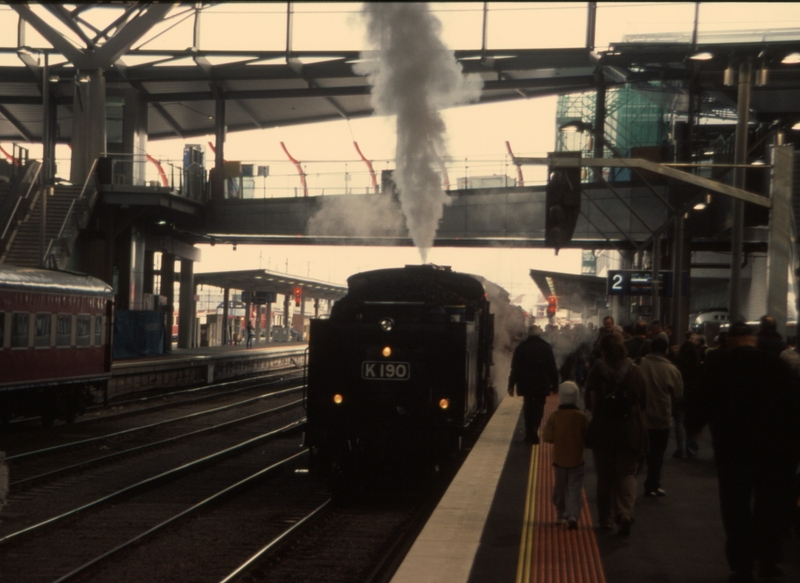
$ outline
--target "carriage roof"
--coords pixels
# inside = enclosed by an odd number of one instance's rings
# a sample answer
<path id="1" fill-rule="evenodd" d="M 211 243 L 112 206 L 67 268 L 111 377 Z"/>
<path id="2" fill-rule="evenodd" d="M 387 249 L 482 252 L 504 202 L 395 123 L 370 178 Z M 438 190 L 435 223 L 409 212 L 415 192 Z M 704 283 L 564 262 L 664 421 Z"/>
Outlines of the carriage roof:
<path id="1" fill-rule="evenodd" d="M 56 293 L 78 295 L 111 297 L 113 293 L 112 287 L 100 280 L 89 275 L 70 272 L 13 266 L 9 265 L 0 265 L 0 291 L 27 291 L 43 293 Z"/>

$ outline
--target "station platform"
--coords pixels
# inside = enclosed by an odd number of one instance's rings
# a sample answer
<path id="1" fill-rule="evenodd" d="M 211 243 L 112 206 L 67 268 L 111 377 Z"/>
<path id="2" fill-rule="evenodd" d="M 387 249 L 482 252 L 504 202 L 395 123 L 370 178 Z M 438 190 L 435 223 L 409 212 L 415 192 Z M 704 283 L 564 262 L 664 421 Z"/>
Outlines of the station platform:
<path id="1" fill-rule="evenodd" d="M 167 354 L 114 360 L 111 369 L 111 378 L 108 383 L 107 400 L 123 398 L 132 393 L 168 387 L 179 388 L 284 370 L 298 369 L 304 367 L 307 342 L 279 342 L 267 344 L 262 341 L 248 349 L 244 344 L 206 347 L 175 348 Z"/>
<path id="2" fill-rule="evenodd" d="M 577 531 L 559 525 L 551 499 L 554 475 L 551 463 L 551 444 L 531 445 L 523 443 L 522 397 L 504 397 L 452 484 L 394 576 L 391 583 L 560 583 L 567 582 L 725 583 L 730 573 L 724 554 L 724 532 L 720 516 L 716 474 L 708 431 L 703 431 L 697 460 L 673 459 L 674 443 L 672 437 L 665 457 L 662 484 L 666 497 L 643 497 L 643 476 L 639 480 L 631 536 L 621 537 L 614 531 L 597 531 L 596 484 L 591 450 L 587 450 L 583 508 Z M 784 582 L 800 581 L 800 538 L 784 539 Z M 548 397 L 544 420 L 557 408 L 557 396 Z"/>

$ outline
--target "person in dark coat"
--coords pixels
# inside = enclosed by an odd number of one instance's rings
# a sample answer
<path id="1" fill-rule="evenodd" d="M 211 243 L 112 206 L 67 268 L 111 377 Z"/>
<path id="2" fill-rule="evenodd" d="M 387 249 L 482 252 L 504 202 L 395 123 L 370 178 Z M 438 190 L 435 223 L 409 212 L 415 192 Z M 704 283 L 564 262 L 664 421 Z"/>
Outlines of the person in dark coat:
<path id="1" fill-rule="evenodd" d="M 777 330 L 777 323 L 772 316 L 766 315 L 759 320 L 759 326 L 757 346 L 760 350 L 765 350 L 778 355 L 788 347 L 781 337 Z"/>
<path id="2" fill-rule="evenodd" d="M 689 424 L 694 432 L 707 423 L 711 432 L 718 478 L 721 514 L 726 535 L 725 552 L 732 572 L 729 582 L 746 583 L 753 581 L 753 570 L 757 561 L 761 579 L 776 580 L 782 575 L 779 565 L 782 559 L 781 535 L 788 530 L 792 507 L 792 478 L 800 455 L 800 386 L 789 370 L 774 353 L 757 349 L 757 338 L 743 321 L 731 325 L 725 352 L 708 362 L 701 372 L 695 397 L 687 411 Z"/>
<path id="3" fill-rule="evenodd" d="M 539 444 L 538 430 L 543 416 L 545 401 L 548 394 L 557 390 L 559 380 L 558 371 L 553 351 L 550 345 L 538 335 L 541 330 L 536 326 L 532 326 L 529 331 L 529 336 L 517 346 L 513 354 L 508 384 L 508 394 L 513 397 L 515 385 L 517 394 L 525 399 L 523 405 L 526 431 L 525 442 L 533 444 Z"/>
<path id="4" fill-rule="evenodd" d="M 611 529 L 615 521 L 619 526 L 618 534 L 625 536 L 630 535 L 636 491 L 636 485 L 639 460 L 649 449 L 649 440 L 644 416 L 647 400 L 647 391 L 645 378 L 640 368 L 628 357 L 620 335 L 607 335 L 600 342 L 602 359 L 596 362 L 590 371 L 586 386 L 588 408 L 594 415 L 589 427 L 588 444 L 592 449 L 597 477 L 597 503 L 600 529 Z M 600 425 L 602 407 L 608 404 L 607 397 L 619 393 L 628 412 L 623 419 Z"/>

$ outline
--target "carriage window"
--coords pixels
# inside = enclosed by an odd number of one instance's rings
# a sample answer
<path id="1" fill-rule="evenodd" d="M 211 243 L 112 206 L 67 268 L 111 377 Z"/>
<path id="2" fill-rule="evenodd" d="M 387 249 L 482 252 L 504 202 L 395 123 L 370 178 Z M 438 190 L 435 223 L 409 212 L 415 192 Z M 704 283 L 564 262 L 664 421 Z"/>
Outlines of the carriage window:
<path id="1" fill-rule="evenodd" d="M 99 347 L 102 343 L 102 326 L 103 316 L 96 316 L 95 322 L 94 341 L 94 345 Z"/>
<path id="2" fill-rule="evenodd" d="M 88 315 L 78 315 L 76 321 L 76 346 L 90 346 L 90 331 L 91 317 Z"/>
<path id="3" fill-rule="evenodd" d="M 51 343 L 51 330 L 52 318 L 51 314 L 36 314 L 34 346 L 39 347 L 49 347 Z"/>
<path id="4" fill-rule="evenodd" d="M 11 342 L 11 347 L 28 347 L 29 325 L 29 313 L 14 313 L 12 319 Z"/>
<path id="5" fill-rule="evenodd" d="M 57 319 L 56 346 L 63 347 L 67 347 L 71 345 L 72 323 L 72 316 L 69 314 L 58 314 Z"/>

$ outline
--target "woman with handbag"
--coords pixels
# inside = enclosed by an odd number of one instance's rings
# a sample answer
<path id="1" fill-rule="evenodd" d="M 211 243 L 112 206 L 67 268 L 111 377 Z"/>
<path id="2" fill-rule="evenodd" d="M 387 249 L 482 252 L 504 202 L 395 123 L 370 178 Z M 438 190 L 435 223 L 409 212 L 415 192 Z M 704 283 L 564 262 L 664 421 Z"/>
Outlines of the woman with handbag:
<path id="1" fill-rule="evenodd" d="M 646 386 L 644 377 L 639 367 L 628 357 L 620 335 L 610 334 L 600 340 L 601 357 L 592 368 L 587 379 L 586 387 L 588 408 L 592 415 L 587 437 L 587 446 L 592 449 L 597 477 L 597 500 L 600 528 L 611 529 L 615 521 L 619 526 L 619 535 L 627 536 L 630 532 L 636 489 L 636 478 L 639 461 L 647 451 L 649 443 L 644 416 L 646 401 Z"/>

